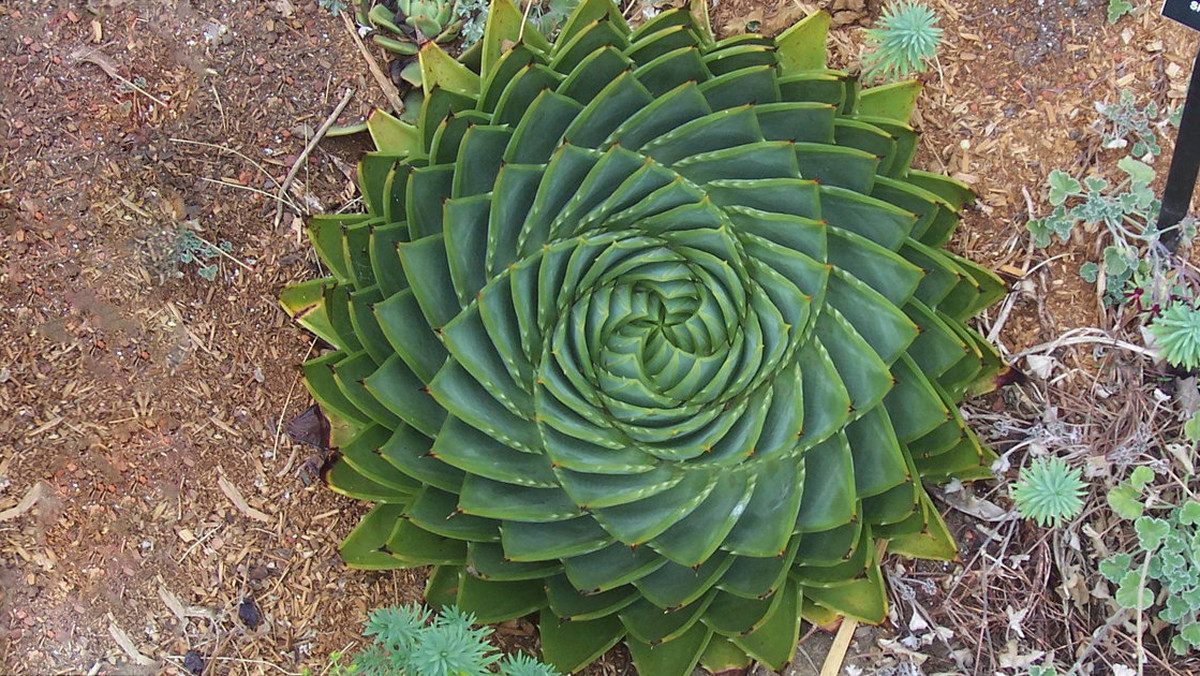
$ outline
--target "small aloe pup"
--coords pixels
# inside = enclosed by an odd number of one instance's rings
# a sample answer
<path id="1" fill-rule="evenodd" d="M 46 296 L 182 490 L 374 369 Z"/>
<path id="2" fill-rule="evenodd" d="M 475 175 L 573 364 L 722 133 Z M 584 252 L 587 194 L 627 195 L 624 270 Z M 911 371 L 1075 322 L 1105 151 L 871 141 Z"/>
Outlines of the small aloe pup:
<path id="1" fill-rule="evenodd" d="M 564 672 L 579 670 L 621 641 L 644 676 L 686 676 L 698 663 L 718 673 L 760 661 L 778 670 L 793 657 L 802 617 L 824 625 L 843 615 L 874 623 L 885 620 L 888 603 L 875 545 L 883 539 L 897 555 L 953 560 L 955 544 L 921 482 L 988 477 L 993 455 L 964 424 L 956 406 L 967 394 L 989 386 L 1001 360 L 966 320 L 1004 294 L 1002 282 L 982 267 L 944 250 L 971 192 L 960 182 L 910 167 L 918 140 L 909 120 L 919 87 L 913 81 L 861 91 L 854 77 L 825 67 L 826 13 L 812 15 L 774 39 L 750 34 L 714 40 L 704 6 L 667 10 L 632 30 L 611 0 L 583 0 L 551 43 L 507 0 L 495 0 L 476 59 L 455 60 L 431 42 L 419 52 L 425 99 L 415 126 L 378 111 L 368 123 L 378 149 L 363 156 L 358 176 L 367 212 L 313 218 L 310 239 L 332 276 L 290 286 L 282 296 L 284 308 L 333 348 L 303 366 L 308 387 L 329 417 L 340 456 L 324 477 L 333 490 L 376 504 L 340 547 L 347 564 L 372 569 L 432 566 L 425 598 L 435 606 L 454 604 L 488 623 L 538 613 L 543 659 Z"/>
<path id="2" fill-rule="evenodd" d="M 356 0 L 355 13 L 360 26 L 373 29 L 369 39 L 391 52 L 407 55 L 417 54 L 420 45 L 427 41 L 443 43 L 451 41 L 457 37 L 463 24 L 457 17 L 458 0 L 395 0 L 386 4 L 381 0 Z"/>

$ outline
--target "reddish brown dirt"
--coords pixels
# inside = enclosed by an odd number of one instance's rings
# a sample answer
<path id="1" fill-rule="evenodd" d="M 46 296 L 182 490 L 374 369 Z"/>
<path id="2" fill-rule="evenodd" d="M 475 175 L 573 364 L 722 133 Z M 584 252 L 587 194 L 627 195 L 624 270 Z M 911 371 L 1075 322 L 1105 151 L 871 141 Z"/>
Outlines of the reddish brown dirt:
<path id="1" fill-rule="evenodd" d="M 334 549 L 362 512 L 362 505 L 300 482 L 295 472 L 310 453 L 279 434 L 279 425 L 309 404 L 295 370 L 312 341 L 287 319 L 274 302 L 283 284 L 319 274 L 291 209 L 277 225 L 272 194 L 311 135 L 349 87 L 356 92 L 342 122 L 351 122 L 384 101 L 343 25 L 311 0 L 190 0 L 126 1 L 19 0 L 0 5 L 0 379 L 0 512 L 41 484 L 45 494 L 30 512 L 0 523 L 0 673 L 129 673 L 180 670 L 186 651 L 196 650 L 216 673 L 294 673 L 307 666 L 320 670 L 330 652 L 355 644 L 367 608 L 420 597 L 420 575 L 346 571 Z M 1171 106 L 1181 102 L 1195 41 L 1193 35 L 1160 19 L 1147 1 L 1140 16 L 1107 26 L 1101 0 L 1033 3 L 1010 0 L 937 0 L 946 36 L 938 71 L 927 75 L 918 123 L 926 134 L 918 164 L 968 180 L 980 194 L 953 246 L 981 263 L 1016 275 L 1056 256 L 1031 276 L 1031 293 L 1018 300 L 999 338 L 1009 352 L 1054 338 L 1072 327 L 1109 325 L 1092 288 L 1075 273 L 1104 243 L 1090 236 L 1042 252 L 1029 249 L 1024 221 L 1045 209 L 1042 184 L 1050 169 L 1111 172 L 1116 155 L 1098 149 L 1093 101 L 1114 100 L 1118 86 Z M 861 40 L 858 30 L 878 13 L 877 1 L 724 0 L 714 11 L 714 25 L 731 32 L 754 20 L 771 33 L 818 6 L 835 11 L 834 66 L 854 67 Z M 323 143 L 304 166 L 291 197 L 316 212 L 353 201 L 354 141 Z M 177 234 L 189 226 L 208 241 L 232 245 L 212 283 L 178 260 Z M 1062 354 L 1065 364 L 1084 367 L 1061 385 L 1081 392 L 1094 374 L 1090 350 Z M 1019 644 L 1070 650 L 1081 637 L 1060 632 Z M 264 618 L 256 629 L 244 625 L 236 610 L 250 598 Z M 264 520 L 239 507 L 217 481 L 222 475 Z M 596 672 L 623 671 L 619 654 Z M 961 634 L 953 640 L 974 650 L 976 637 Z"/>

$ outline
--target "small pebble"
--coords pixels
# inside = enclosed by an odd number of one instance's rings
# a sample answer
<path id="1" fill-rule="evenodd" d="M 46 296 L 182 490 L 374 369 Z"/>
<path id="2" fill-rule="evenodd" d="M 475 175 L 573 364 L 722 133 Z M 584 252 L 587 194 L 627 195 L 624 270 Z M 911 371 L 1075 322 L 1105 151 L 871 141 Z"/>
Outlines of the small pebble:
<path id="1" fill-rule="evenodd" d="M 261 622 L 261 615 L 253 600 L 247 596 L 240 604 L 238 610 L 238 615 L 242 622 L 250 629 L 256 629 Z"/>
<path id="2" fill-rule="evenodd" d="M 193 675 L 198 676 L 203 673 L 205 667 L 205 663 L 202 657 L 194 650 L 189 650 L 185 655 L 183 661 L 183 666 L 186 671 Z"/>

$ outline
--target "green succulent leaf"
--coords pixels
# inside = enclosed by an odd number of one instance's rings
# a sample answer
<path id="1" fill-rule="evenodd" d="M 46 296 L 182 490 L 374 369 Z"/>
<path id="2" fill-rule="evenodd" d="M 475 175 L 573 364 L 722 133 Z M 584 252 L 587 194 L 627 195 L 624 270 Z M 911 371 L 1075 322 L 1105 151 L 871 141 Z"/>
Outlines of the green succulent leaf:
<path id="1" fill-rule="evenodd" d="M 1135 490 L 1140 492 L 1153 483 L 1155 477 L 1154 472 L 1151 468 L 1144 466 L 1139 466 L 1132 471 L 1129 480 L 1129 484 Z"/>
<path id="2" fill-rule="evenodd" d="M 539 612 L 544 657 L 563 672 L 580 669 L 623 640 L 643 673 L 684 676 L 697 664 L 730 669 L 757 659 L 777 669 L 791 659 L 802 615 L 827 622 L 840 614 L 880 623 L 888 607 L 875 546 L 886 539 L 899 554 L 952 561 L 955 545 L 921 480 L 984 478 L 994 457 L 967 428 L 956 406 L 1001 369 L 1000 355 L 964 322 L 1005 294 L 1003 282 L 981 267 L 943 250 L 972 191 L 959 181 L 911 168 L 918 135 L 908 123 L 919 88 L 908 82 L 860 92 L 857 77 L 824 68 L 827 14 L 816 14 L 774 39 L 751 35 L 713 40 L 704 2 L 662 12 L 632 31 L 612 0 L 585 0 L 563 21 L 558 39 L 548 41 L 510 0 L 494 1 L 477 47 L 456 60 L 427 40 L 409 76 L 423 85 L 419 112 L 402 119 L 378 112 L 366 124 L 378 149 L 364 156 L 358 173 L 366 214 L 316 217 L 309 236 L 332 276 L 288 287 L 283 307 L 334 348 L 304 364 L 305 383 L 328 417 L 341 456 L 325 477 L 331 489 L 378 505 L 347 538 L 341 553 L 351 565 L 376 569 L 434 565 L 425 597 L 435 606 L 455 604 L 491 622 Z M 407 0 L 422 34 L 451 27 L 443 7 Z M 1071 221 L 1064 205 L 1044 232 L 1065 237 Z M 376 25 L 397 20 L 376 10 Z"/>
<path id="3" fill-rule="evenodd" d="M 1119 582 L 1130 569 L 1132 565 L 1132 556 L 1127 553 L 1118 553 L 1101 561 L 1099 565 L 1099 571 L 1105 578 L 1114 583 Z"/>
<path id="4" fill-rule="evenodd" d="M 1153 552 L 1159 548 L 1171 530 L 1171 524 L 1165 520 L 1152 517 L 1143 516 L 1136 519 L 1134 526 L 1138 537 L 1139 545 L 1144 551 Z"/>
<path id="5" fill-rule="evenodd" d="M 857 115 L 883 118 L 906 124 L 911 116 L 922 87 L 918 81 L 913 80 L 885 85 L 869 89 L 860 94 L 856 111 Z"/>
<path id="6" fill-rule="evenodd" d="M 1106 497 L 1108 503 L 1117 514 L 1123 518 L 1132 520 L 1140 517 L 1144 508 L 1144 504 L 1139 499 L 1141 493 L 1129 485 L 1123 484 L 1110 491 Z"/>
<path id="7" fill-rule="evenodd" d="M 1127 571 L 1120 579 L 1114 599 L 1123 607 L 1141 611 L 1150 608 L 1154 601 L 1154 594 L 1152 590 L 1147 589 L 1142 585 L 1141 571 Z"/>
<path id="8" fill-rule="evenodd" d="M 1066 201 L 1067 197 L 1081 195 L 1084 186 L 1077 180 L 1064 171 L 1058 170 L 1052 170 L 1048 178 L 1049 194 L 1049 200 L 1053 206 L 1057 206 L 1061 205 Z"/>

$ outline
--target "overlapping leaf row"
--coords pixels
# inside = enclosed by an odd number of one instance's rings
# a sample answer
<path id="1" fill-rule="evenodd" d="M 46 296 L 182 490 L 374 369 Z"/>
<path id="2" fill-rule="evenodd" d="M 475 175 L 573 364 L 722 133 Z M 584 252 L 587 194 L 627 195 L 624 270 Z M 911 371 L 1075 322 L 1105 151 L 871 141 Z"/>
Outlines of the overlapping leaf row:
<path id="1" fill-rule="evenodd" d="M 824 69 L 825 15 L 812 16 L 775 40 L 743 35 L 714 43 L 706 22 L 683 9 L 664 12 L 632 32 L 608 0 L 584 1 L 552 46 L 522 22 L 518 9 L 503 0 L 494 4 L 477 63 L 464 66 L 430 45 L 420 54 L 427 93 L 418 128 L 377 112 L 370 125 L 379 150 L 363 157 L 359 173 L 368 213 L 314 218 L 311 238 L 333 277 L 289 287 L 283 305 L 336 349 L 304 365 L 308 387 L 331 419 L 342 456 L 326 476 L 334 490 L 378 503 L 342 546 L 348 564 L 370 568 L 434 565 L 427 596 L 434 602 L 455 602 L 489 623 L 539 611 L 545 658 L 565 669 L 579 668 L 624 638 L 643 674 L 686 674 L 698 660 L 711 668 L 740 664 L 753 657 L 777 667 L 792 657 L 801 613 L 821 622 L 839 614 L 880 622 L 887 606 L 873 543 L 887 537 L 894 551 L 928 558 L 953 557 L 953 544 L 919 479 L 981 476 L 991 456 L 964 426 L 954 406 L 970 386 L 996 369 L 995 353 L 962 322 L 1001 292 L 993 275 L 941 249 L 969 192 L 949 179 L 908 169 L 917 135 L 906 123 L 916 90 L 906 85 L 861 92 L 848 75 Z"/>

